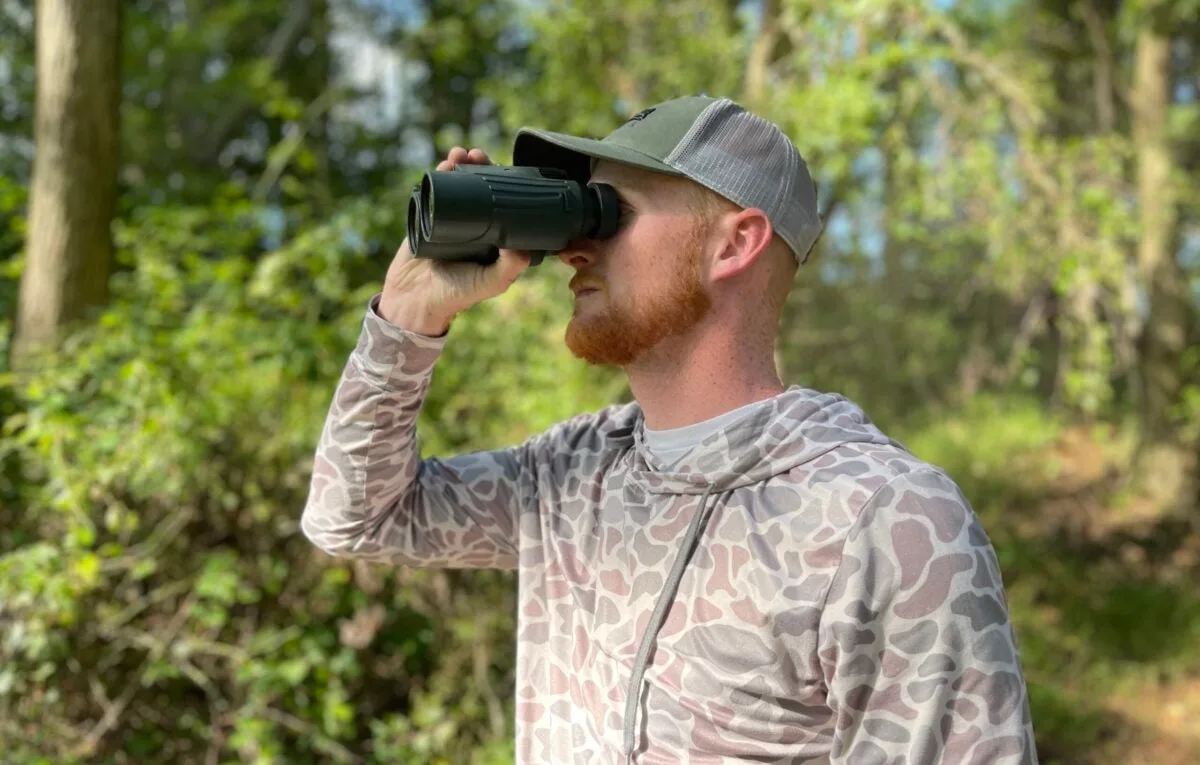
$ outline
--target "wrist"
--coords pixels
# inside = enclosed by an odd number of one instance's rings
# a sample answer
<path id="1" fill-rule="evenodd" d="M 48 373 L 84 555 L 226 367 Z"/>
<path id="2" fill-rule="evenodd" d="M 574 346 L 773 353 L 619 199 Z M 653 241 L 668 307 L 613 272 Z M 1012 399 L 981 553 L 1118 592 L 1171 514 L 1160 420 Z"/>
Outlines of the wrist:
<path id="1" fill-rule="evenodd" d="M 395 296 L 384 293 L 378 302 L 378 315 L 386 322 L 400 329 L 418 334 L 433 337 L 443 336 L 448 332 L 453 316 L 434 311 L 414 300 L 399 299 Z"/>

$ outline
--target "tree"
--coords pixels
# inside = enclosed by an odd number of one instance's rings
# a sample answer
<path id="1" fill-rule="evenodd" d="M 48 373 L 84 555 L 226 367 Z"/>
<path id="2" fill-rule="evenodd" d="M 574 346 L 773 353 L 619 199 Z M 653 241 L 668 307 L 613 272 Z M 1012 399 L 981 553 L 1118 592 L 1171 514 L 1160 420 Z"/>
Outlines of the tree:
<path id="1" fill-rule="evenodd" d="M 116 210 L 119 136 L 121 9 L 120 0 L 39 0 L 36 11 L 37 85 L 34 162 L 25 268 L 21 283 L 14 355 L 18 361 L 40 346 L 54 343 L 64 328 L 106 301 L 108 279 L 113 265 L 113 243 L 110 228 Z"/>
<path id="2" fill-rule="evenodd" d="M 1148 309 L 1140 356 L 1142 436 L 1137 464 L 1166 503 L 1192 500 L 1192 456 L 1178 448 L 1176 408 L 1184 383 L 1184 361 L 1192 310 L 1187 282 L 1179 262 L 1178 195 L 1172 176 L 1173 147 L 1168 133 L 1174 83 L 1171 64 L 1172 39 L 1166 31 L 1166 20 L 1161 15 L 1147 19 L 1138 31 L 1135 49 L 1133 86 L 1131 94 L 1133 131 L 1137 147 L 1137 174 L 1141 227 L 1137 264 L 1147 297 Z"/>
<path id="3" fill-rule="evenodd" d="M 1170 64 L 1171 39 L 1148 21 L 1138 33 L 1135 56 L 1134 82 L 1131 93 L 1133 128 L 1137 149 L 1137 176 L 1141 223 L 1141 234 L 1137 254 L 1137 263 L 1148 294 L 1149 314 L 1144 333 L 1141 365 L 1143 394 L 1142 415 L 1146 440 L 1153 445 L 1169 439 L 1172 429 L 1170 413 L 1182 386 L 1182 357 L 1186 344 L 1188 304 L 1187 286 L 1177 259 L 1176 198 L 1171 178 L 1172 160 L 1167 121 L 1171 103 L 1172 78 Z"/>

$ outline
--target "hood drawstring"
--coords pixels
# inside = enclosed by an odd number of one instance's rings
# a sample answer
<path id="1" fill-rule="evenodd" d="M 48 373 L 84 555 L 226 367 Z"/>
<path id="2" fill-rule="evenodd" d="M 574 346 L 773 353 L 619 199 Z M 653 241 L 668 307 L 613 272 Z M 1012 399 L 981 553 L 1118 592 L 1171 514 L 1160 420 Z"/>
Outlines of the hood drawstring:
<path id="1" fill-rule="evenodd" d="M 708 505 L 708 499 L 713 490 L 710 485 L 704 493 L 700 507 L 693 516 L 688 528 L 682 545 L 648 622 L 636 655 L 627 695 L 624 718 L 624 744 L 626 765 L 632 765 L 637 738 L 637 715 L 648 658 L 656 638 L 664 623 L 670 606 L 674 599 L 686 567 L 697 547 L 701 535 L 716 504 Z"/>

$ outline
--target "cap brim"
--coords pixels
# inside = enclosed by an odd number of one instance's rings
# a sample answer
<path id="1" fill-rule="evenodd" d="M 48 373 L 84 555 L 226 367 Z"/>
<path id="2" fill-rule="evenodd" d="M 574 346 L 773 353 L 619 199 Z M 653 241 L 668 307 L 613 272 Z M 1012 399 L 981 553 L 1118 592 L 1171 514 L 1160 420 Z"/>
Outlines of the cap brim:
<path id="1" fill-rule="evenodd" d="M 523 128 L 518 131 L 514 144 L 513 165 L 519 166 L 552 167 L 565 171 L 571 179 L 585 183 L 591 176 L 592 160 L 606 160 L 642 169 L 674 176 L 684 176 L 681 172 L 644 153 L 612 143 L 530 128 Z"/>

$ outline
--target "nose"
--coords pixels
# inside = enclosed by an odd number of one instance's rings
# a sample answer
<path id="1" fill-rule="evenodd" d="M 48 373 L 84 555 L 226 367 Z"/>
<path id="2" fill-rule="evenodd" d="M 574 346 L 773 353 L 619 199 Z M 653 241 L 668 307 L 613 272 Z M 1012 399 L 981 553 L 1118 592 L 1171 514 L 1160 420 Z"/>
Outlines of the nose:
<path id="1" fill-rule="evenodd" d="M 586 239 L 579 239 L 569 242 L 559 254 L 561 262 L 578 270 L 595 263 L 597 255 L 594 241 Z"/>

